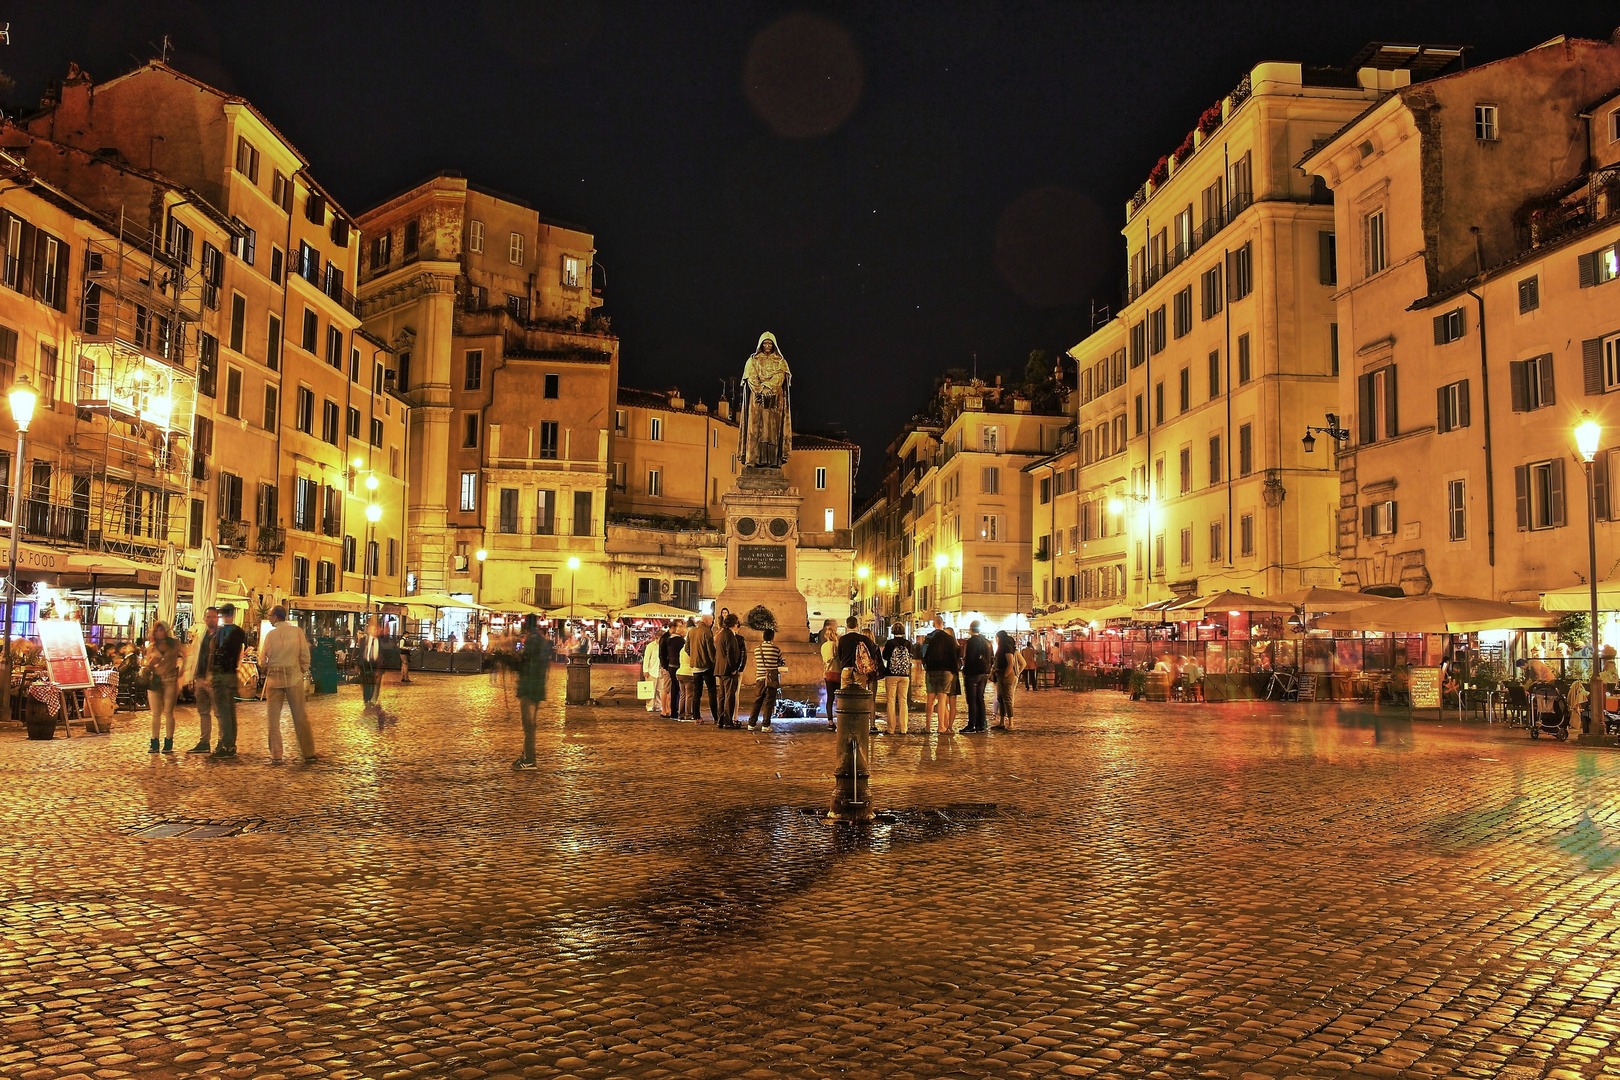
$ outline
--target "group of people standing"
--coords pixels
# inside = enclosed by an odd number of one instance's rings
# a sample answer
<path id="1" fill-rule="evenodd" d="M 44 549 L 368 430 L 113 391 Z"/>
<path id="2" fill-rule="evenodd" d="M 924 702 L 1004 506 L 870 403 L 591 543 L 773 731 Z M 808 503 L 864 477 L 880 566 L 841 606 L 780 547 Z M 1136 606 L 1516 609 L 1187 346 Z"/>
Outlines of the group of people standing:
<path id="1" fill-rule="evenodd" d="M 710 714 L 719 728 L 741 728 L 737 718 L 738 684 L 747 666 L 748 652 L 735 615 L 723 609 L 718 618 L 710 613 L 673 624 L 646 643 L 642 663 L 644 676 L 655 683 L 648 709 L 670 719 L 701 720 L 703 692 L 708 692 Z M 755 651 L 756 680 L 760 689 L 748 727 L 754 728 L 760 724 L 762 709 L 764 726 L 769 728 L 783 665 L 779 648 L 774 643 L 774 631 L 767 629 Z"/>

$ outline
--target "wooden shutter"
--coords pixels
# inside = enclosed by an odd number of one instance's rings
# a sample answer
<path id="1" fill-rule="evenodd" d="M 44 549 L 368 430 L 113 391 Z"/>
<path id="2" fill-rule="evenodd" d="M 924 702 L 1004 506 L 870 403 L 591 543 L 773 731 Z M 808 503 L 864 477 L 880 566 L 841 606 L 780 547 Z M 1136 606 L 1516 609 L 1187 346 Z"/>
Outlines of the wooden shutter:
<path id="1" fill-rule="evenodd" d="M 1528 466 L 1521 465 L 1514 468 L 1514 481 L 1515 489 L 1517 530 L 1524 531 L 1529 528 L 1529 485 Z"/>
<path id="2" fill-rule="evenodd" d="M 1470 395 L 1469 380 L 1465 379 L 1458 384 L 1458 398 L 1459 406 L 1456 427 L 1462 428 L 1470 426 Z"/>
<path id="3" fill-rule="evenodd" d="M 1606 521 L 1610 516 L 1608 488 L 1608 467 L 1609 453 L 1605 451 L 1597 455 L 1592 465 L 1593 499 L 1596 517 Z"/>
<path id="4" fill-rule="evenodd" d="M 64 240 L 58 246 L 55 270 L 56 282 L 56 290 L 52 306 L 61 311 L 67 311 L 68 280 L 68 274 L 70 266 L 70 247 Z"/>
<path id="5" fill-rule="evenodd" d="M 1540 393 L 1539 407 L 1546 407 L 1555 404 L 1555 396 L 1553 363 L 1551 354 L 1545 354 L 1538 358 L 1536 366 L 1539 379 Z"/>
<path id="6" fill-rule="evenodd" d="M 1336 283 L 1334 259 L 1334 233 L 1326 231 L 1319 231 L 1318 235 L 1319 243 L 1319 280 L 1321 284 L 1330 286 Z"/>
<path id="7" fill-rule="evenodd" d="M 1564 459 L 1558 456 L 1549 463 L 1549 510 L 1550 524 L 1554 527 L 1565 526 L 1564 474 Z"/>
<path id="8" fill-rule="evenodd" d="M 1360 430 L 1359 441 L 1363 445 L 1372 443 L 1374 439 L 1375 425 L 1372 396 L 1372 378 L 1370 374 L 1362 374 L 1358 379 L 1359 425 Z"/>
<path id="9" fill-rule="evenodd" d="M 23 272 L 31 274 L 32 284 L 30 295 L 43 299 L 47 273 L 47 261 L 49 250 L 48 242 L 49 234 L 36 230 L 35 235 L 31 272 L 26 266 Z"/>
<path id="10" fill-rule="evenodd" d="M 1513 412 L 1524 412 L 1528 410 L 1527 397 L 1527 364 L 1522 361 L 1513 361 L 1509 363 L 1511 408 Z"/>
<path id="11" fill-rule="evenodd" d="M 1436 427 L 1438 433 L 1445 433 L 1452 429 L 1448 422 L 1447 408 L 1448 386 L 1437 387 L 1437 420 Z"/>
<path id="12" fill-rule="evenodd" d="M 1585 253 L 1578 256 L 1578 267 L 1579 287 L 1584 288 L 1593 286 L 1596 282 L 1597 261 L 1599 252 Z"/>
<path id="13" fill-rule="evenodd" d="M 17 257 L 16 289 L 25 296 L 33 296 L 33 277 L 32 272 L 34 253 L 36 242 L 36 229 L 29 223 L 24 221 L 21 226 L 19 238 L 19 251 Z"/>
<path id="14" fill-rule="evenodd" d="M 1586 395 L 1598 395 L 1604 393 L 1604 376 L 1601 338 L 1583 340 L 1582 351 L 1584 391 Z"/>
<path id="15" fill-rule="evenodd" d="M 1440 315 L 1434 317 L 1432 321 L 1433 325 L 1433 343 L 1436 345 L 1442 345 L 1448 342 L 1446 335 L 1446 315 Z"/>
<path id="16" fill-rule="evenodd" d="M 1386 420 L 1385 433 L 1385 438 L 1394 438 L 1399 432 L 1397 413 L 1396 365 L 1391 364 L 1384 367 L 1385 377 L 1384 383 Z"/>
<path id="17" fill-rule="evenodd" d="M 1369 537 L 1373 535 L 1375 508 L 1372 504 L 1362 508 L 1362 534 Z"/>
<path id="18" fill-rule="evenodd" d="M 1398 532 L 1398 516 L 1397 512 L 1398 506 L 1397 501 L 1391 500 L 1386 503 L 1388 507 L 1389 527 L 1390 536 Z"/>

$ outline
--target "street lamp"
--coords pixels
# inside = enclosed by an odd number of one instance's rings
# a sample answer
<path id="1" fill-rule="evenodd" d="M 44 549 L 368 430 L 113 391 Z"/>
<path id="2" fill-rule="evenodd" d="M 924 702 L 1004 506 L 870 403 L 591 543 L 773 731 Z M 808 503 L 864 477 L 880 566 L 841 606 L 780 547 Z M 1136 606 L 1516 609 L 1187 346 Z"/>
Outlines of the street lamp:
<path id="1" fill-rule="evenodd" d="M 566 564 L 571 572 L 570 595 L 570 623 L 575 622 L 575 604 L 577 593 L 576 589 L 577 581 L 577 571 L 580 566 L 580 559 L 576 556 L 570 556 Z"/>
<path id="2" fill-rule="evenodd" d="M 1583 727 L 1583 733 L 1602 735 L 1605 729 L 1601 719 L 1605 702 L 1603 682 L 1601 676 L 1601 659 L 1598 614 L 1598 591 L 1595 543 L 1595 507 L 1594 462 L 1601 442 L 1602 428 L 1584 409 L 1581 421 L 1574 429 L 1574 437 L 1585 467 L 1588 501 L 1589 577 L 1590 626 L 1592 663 L 1590 673 L 1588 719 Z"/>
<path id="3" fill-rule="evenodd" d="M 25 450 L 25 436 L 37 402 L 37 394 L 25 376 L 20 376 L 8 392 L 10 408 L 17 432 L 13 489 L 13 501 L 4 622 L 4 650 L 3 674 L 0 678 L 0 716 L 9 719 L 11 714 L 12 637 L 14 608 L 17 593 L 16 582 L 20 523 L 22 504 L 23 463 Z"/>
<path id="4" fill-rule="evenodd" d="M 382 515 L 382 510 L 379 504 L 373 502 L 368 505 L 365 512 L 368 523 L 368 539 L 365 557 L 366 609 L 368 622 L 371 616 L 371 602 L 375 555 L 375 529 Z"/>

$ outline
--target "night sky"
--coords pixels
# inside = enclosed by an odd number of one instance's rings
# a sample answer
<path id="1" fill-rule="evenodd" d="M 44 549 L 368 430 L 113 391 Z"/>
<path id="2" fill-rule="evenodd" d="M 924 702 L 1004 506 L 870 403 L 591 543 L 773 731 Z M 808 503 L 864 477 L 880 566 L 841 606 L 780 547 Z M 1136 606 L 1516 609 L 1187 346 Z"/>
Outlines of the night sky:
<path id="1" fill-rule="evenodd" d="M 1021 373 L 1031 348 L 1057 353 L 1089 332 L 1091 304 L 1117 304 L 1124 203 L 1157 161 L 1259 60 L 1344 63 L 1369 39 L 1470 45 L 1472 65 L 1563 35 L 1608 37 L 1617 8 L 1588 2 L 1259 4 L 885 3 L 812 7 L 758 3 L 562 3 L 503 0 L 440 4 L 111 2 L 81 3 L 0 3 L 13 35 L 0 67 L 18 83 L 11 104 L 29 108 L 74 59 L 103 81 L 154 55 L 164 32 L 172 35 L 174 67 L 253 100 L 309 159 L 320 181 L 354 214 L 446 167 L 594 231 L 626 384 L 654 389 L 676 385 L 712 403 L 722 377 L 736 377 L 761 330 L 774 330 L 794 371 L 795 417 L 802 430 L 841 430 L 864 445 L 862 481 L 875 482 L 884 448 L 947 367 Z"/>

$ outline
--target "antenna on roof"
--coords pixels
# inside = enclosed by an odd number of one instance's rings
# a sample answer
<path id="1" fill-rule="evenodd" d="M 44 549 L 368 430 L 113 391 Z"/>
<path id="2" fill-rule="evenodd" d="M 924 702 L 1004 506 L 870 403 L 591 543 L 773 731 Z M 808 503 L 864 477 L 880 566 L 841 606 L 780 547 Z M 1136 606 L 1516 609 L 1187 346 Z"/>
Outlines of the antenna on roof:
<path id="1" fill-rule="evenodd" d="M 170 35 L 165 33 L 161 40 L 161 46 L 152 45 L 149 41 L 149 47 L 153 48 L 159 52 L 159 58 L 161 63 L 167 65 L 169 60 L 169 55 L 173 48 L 173 44 Z"/>

